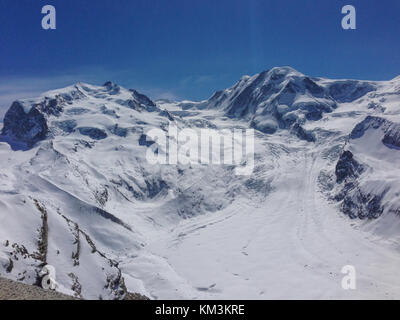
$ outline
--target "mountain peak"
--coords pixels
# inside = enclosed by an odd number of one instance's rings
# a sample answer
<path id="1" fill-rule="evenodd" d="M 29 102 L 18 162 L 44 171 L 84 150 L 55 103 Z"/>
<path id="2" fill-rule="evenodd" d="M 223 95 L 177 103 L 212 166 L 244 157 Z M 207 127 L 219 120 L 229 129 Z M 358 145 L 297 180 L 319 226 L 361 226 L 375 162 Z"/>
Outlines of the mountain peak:
<path id="1" fill-rule="evenodd" d="M 258 76 L 261 76 L 268 80 L 285 79 L 289 77 L 304 77 L 304 74 L 301 73 L 293 68 L 289 66 L 282 66 L 280 67 L 274 67 L 268 70 L 266 70 L 258 74 Z"/>
<path id="2" fill-rule="evenodd" d="M 115 83 L 111 81 L 107 81 L 102 85 L 105 87 L 110 88 L 117 87 L 119 86 Z"/>
<path id="3" fill-rule="evenodd" d="M 392 79 L 392 81 L 400 81 L 400 75 Z"/>
<path id="4" fill-rule="evenodd" d="M 325 112 L 330 112 L 336 108 L 336 103 L 330 95 L 328 89 L 320 85 L 314 80 L 292 68 L 287 66 L 275 67 L 250 77 L 244 77 L 232 87 L 215 93 L 205 104 L 209 108 L 217 108 L 223 110 L 229 117 L 238 118 L 249 121 L 251 126 L 260 131 L 266 133 L 273 133 L 280 128 L 285 129 L 290 129 L 302 138 L 307 136 L 307 140 L 312 140 L 301 126 L 308 120 L 320 120 Z"/>
<path id="5" fill-rule="evenodd" d="M 103 86 L 97 86 L 84 83 L 80 83 L 60 89 L 46 92 L 38 98 L 15 101 L 6 113 L 2 130 L 2 138 L 12 142 L 19 148 L 31 148 L 38 142 L 57 135 L 72 135 L 77 134 L 86 135 L 96 140 L 103 139 L 109 135 L 126 135 L 128 131 L 120 126 L 128 126 L 129 119 L 137 118 L 143 111 L 153 112 L 158 110 L 154 102 L 146 96 L 133 89 L 128 90 L 109 81 Z"/>
<path id="6" fill-rule="evenodd" d="M 289 66 L 282 66 L 278 67 L 274 67 L 269 70 L 268 71 L 268 72 L 273 73 L 283 73 L 288 74 L 292 73 L 297 74 L 301 74 L 300 72 L 293 68 Z"/>

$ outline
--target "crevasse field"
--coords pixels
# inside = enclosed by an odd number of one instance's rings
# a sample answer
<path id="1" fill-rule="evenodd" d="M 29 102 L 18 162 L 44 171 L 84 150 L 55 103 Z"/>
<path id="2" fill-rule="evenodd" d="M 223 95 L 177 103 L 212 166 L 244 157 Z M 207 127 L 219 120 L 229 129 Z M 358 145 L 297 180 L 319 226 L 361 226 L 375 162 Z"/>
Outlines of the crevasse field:
<path id="1" fill-rule="evenodd" d="M 159 100 L 155 102 L 134 90 L 128 90 L 109 82 L 102 86 L 79 83 L 66 88 L 45 93 L 38 98 L 14 102 L 4 118 L 0 148 L 0 276 L 30 284 L 38 284 L 42 267 L 48 263 L 56 268 L 57 291 L 88 299 L 120 299 L 129 291 L 143 294 L 153 299 L 400 299 L 400 294 L 400 137 L 400 78 L 382 82 L 310 78 L 289 67 L 283 67 L 244 77 L 232 87 L 215 93 L 209 100 L 199 102 Z M 153 165 L 146 160 L 146 153 L 154 143 L 145 134 L 154 127 L 166 130 L 172 124 L 180 128 L 255 129 L 255 166 L 252 176 L 235 175 L 234 165 Z M 343 290 L 341 283 L 345 275 L 340 272 L 346 264 L 354 266 L 357 273 L 357 290 Z"/>

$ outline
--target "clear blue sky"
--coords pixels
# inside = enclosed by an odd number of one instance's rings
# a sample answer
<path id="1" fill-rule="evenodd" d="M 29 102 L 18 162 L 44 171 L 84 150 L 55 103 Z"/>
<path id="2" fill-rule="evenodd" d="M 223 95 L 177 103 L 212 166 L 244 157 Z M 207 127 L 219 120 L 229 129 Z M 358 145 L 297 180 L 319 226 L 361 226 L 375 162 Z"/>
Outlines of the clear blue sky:
<path id="1" fill-rule="evenodd" d="M 68 85 L 81 80 L 102 85 L 107 79 L 143 91 L 153 97 L 173 97 L 189 99 L 204 99 L 210 96 L 214 90 L 230 86 L 245 74 L 254 74 L 275 66 L 289 65 L 308 75 L 336 78 L 352 78 L 382 80 L 390 79 L 400 74 L 400 1 L 396 0 L 258 0 L 45 0 L 0 0 L 0 108 L 15 98 L 34 95 L 42 91 Z M 57 10 L 57 30 L 45 31 L 41 29 L 41 7 L 47 4 L 53 4 Z M 348 3 L 357 8 L 357 30 L 344 31 L 341 27 L 341 8 Z"/>

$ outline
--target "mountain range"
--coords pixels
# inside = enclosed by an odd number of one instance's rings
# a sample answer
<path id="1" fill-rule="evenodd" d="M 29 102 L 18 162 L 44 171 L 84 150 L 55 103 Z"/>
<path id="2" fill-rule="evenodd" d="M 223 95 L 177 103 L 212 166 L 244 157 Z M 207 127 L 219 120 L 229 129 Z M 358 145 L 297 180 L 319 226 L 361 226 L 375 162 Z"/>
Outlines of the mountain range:
<path id="1" fill-rule="evenodd" d="M 278 67 L 250 76 L 244 76 L 232 87 L 214 93 L 209 99 L 200 102 L 159 100 L 155 101 L 133 89 L 126 89 L 112 82 L 99 86 L 81 83 L 45 93 L 37 98 L 15 101 L 5 115 L 0 138 L 0 251 L 0 276 L 32 285 L 40 285 L 42 267 L 52 264 L 56 271 L 57 291 L 84 299 L 123 299 L 130 291 L 158 299 L 400 298 L 400 281 L 397 276 L 400 260 L 400 77 L 387 81 L 337 80 L 309 77 L 289 67 Z M 154 143 L 145 134 L 156 127 L 167 132 L 170 124 L 179 128 L 227 130 L 253 128 L 255 132 L 255 166 L 252 176 L 237 176 L 233 165 L 153 165 L 146 160 L 146 153 Z M 342 290 L 342 266 L 353 265 L 358 274 L 357 290 Z"/>

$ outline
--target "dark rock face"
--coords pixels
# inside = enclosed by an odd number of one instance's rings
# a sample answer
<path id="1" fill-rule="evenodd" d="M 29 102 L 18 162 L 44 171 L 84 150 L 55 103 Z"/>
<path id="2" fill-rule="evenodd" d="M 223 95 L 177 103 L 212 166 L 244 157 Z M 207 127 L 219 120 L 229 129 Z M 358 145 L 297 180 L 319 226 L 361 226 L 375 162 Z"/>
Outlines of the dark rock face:
<path id="1" fill-rule="evenodd" d="M 111 95 L 115 95 L 119 93 L 120 91 L 120 87 L 114 83 L 110 81 L 108 81 L 104 84 L 104 87 L 108 88 L 107 89 L 109 94 Z"/>
<path id="2" fill-rule="evenodd" d="M 81 115 L 90 113 L 90 110 L 83 108 L 74 108 L 66 110 L 66 114 L 69 115 Z"/>
<path id="3" fill-rule="evenodd" d="M 303 140 L 310 142 L 315 142 L 316 140 L 314 134 L 304 129 L 299 123 L 295 123 L 292 127 L 290 131 L 300 139 Z"/>
<path id="4" fill-rule="evenodd" d="M 321 86 L 317 85 L 314 81 L 307 77 L 303 79 L 303 82 L 307 90 L 315 96 L 321 96 L 324 94 L 324 90 Z"/>
<path id="5" fill-rule="evenodd" d="M 103 114 L 111 116 L 118 119 L 119 118 L 120 118 L 116 112 L 115 110 L 111 110 L 106 107 L 107 106 L 103 106 L 102 105 L 101 110 Z"/>
<path id="6" fill-rule="evenodd" d="M 383 135 L 382 142 L 385 145 L 390 148 L 400 148 L 400 124 L 397 124 L 383 118 L 372 116 L 367 116 L 365 120 L 360 123 L 355 127 L 350 136 L 351 139 L 356 139 L 361 138 L 368 129 L 373 129 L 377 130 L 380 129 Z"/>
<path id="7" fill-rule="evenodd" d="M 77 122 L 74 120 L 67 120 L 63 121 L 58 121 L 54 122 L 54 125 L 66 133 L 72 133 L 76 127 L 77 126 Z"/>
<path id="8" fill-rule="evenodd" d="M 341 208 L 343 212 L 351 218 L 370 219 L 375 219 L 382 215 L 385 209 L 385 204 L 384 200 L 385 196 L 390 190 L 390 185 L 385 184 L 384 179 L 376 181 L 376 176 L 372 183 L 376 184 L 376 188 L 367 180 L 369 176 L 364 177 L 362 176 L 366 171 L 366 165 L 358 162 L 355 160 L 352 152 L 346 150 L 341 155 L 337 163 L 335 173 L 336 173 L 337 183 L 342 184 L 341 191 L 333 198 L 341 203 Z M 361 138 L 368 132 L 374 134 L 373 137 L 389 148 L 400 149 L 400 125 L 380 117 L 368 116 L 354 128 L 350 135 L 350 139 L 349 143 L 361 143 L 356 141 Z M 375 169 L 369 168 L 368 171 Z M 397 208 L 391 210 L 397 210 Z"/>
<path id="9" fill-rule="evenodd" d="M 335 175 L 336 173 L 337 183 L 341 183 L 345 180 L 349 178 L 357 178 L 364 170 L 363 166 L 358 163 L 358 162 L 354 160 L 353 155 L 350 151 L 344 151 L 341 156 L 336 166 Z"/>
<path id="10" fill-rule="evenodd" d="M 168 120 L 173 121 L 175 120 L 170 112 L 166 110 L 163 110 L 159 112 L 160 116 L 163 116 L 168 118 Z"/>
<path id="11" fill-rule="evenodd" d="M 29 148 L 36 144 L 38 142 L 47 138 L 49 131 L 48 116 L 58 117 L 63 113 L 65 105 L 71 103 L 72 100 L 79 99 L 84 96 L 77 88 L 70 93 L 57 95 L 52 98 L 46 97 L 40 102 L 27 106 L 18 100 L 14 102 L 6 114 L 4 120 L 4 126 L 2 131 L 2 135 L 25 145 Z M 61 124 L 63 130 L 69 128 L 66 128 L 72 124 Z"/>
<path id="12" fill-rule="evenodd" d="M 78 125 L 77 120 L 68 120 L 58 121 L 58 118 L 63 114 L 71 116 L 77 116 L 94 112 L 93 111 L 80 107 L 67 108 L 67 106 L 78 100 L 94 94 L 92 89 L 82 88 L 78 84 L 69 91 L 58 94 L 53 97 L 45 97 L 41 100 L 35 102 L 29 101 L 18 101 L 14 102 L 6 114 L 4 120 L 4 125 L 1 133 L 3 140 L 9 142 L 13 149 L 24 149 L 33 147 L 36 143 L 54 134 L 70 134 L 74 132 Z M 151 111 L 159 110 L 154 102 L 144 95 L 134 90 L 130 90 L 132 95 L 131 99 L 121 100 L 116 99 L 117 103 L 140 111 L 144 110 Z M 81 127 L 77 129 L 82 135 L 88 136 L 94 140 L 101 140 L 107 138 L 107 134 L 105 130 L 92 127 Z M 108 82 L 104 84 L 108 95 L 118 95 L 123 89 L 112 82 Z M 126 137 L 128 133 L 128 129 L 117 126 L 109 128 L 112 133 L 121 137 Z M 106 106 L 102 106 L 100 112 L 118 119 L 119 117 L 115 110 L 109 110 Z"/>
<path id="13" fill-rule="evenodd" d="M 63 104 L 64 100 L 62 97 L 58 96 L 56 98 L 48 99 L 50 98 L 45 98 L 45 100 L 36 106 L 39 110 L 48 115 L 59 116 L 63 111 Z"/>
<path id="14" fill-rule="evenodd" d="M 370 92 L 375 90 L 377 88 L 372 84 L 367 82 L 363 82 L 355 80 L 338 80 L 328 86 L 329 93 L 332 97 L 334 99 L 339 102 L 351 102 L 361 97 Z"/>
<path id="15" fill-rule="evenodd" d="M 382 204 L 382 200 L 387 191 L 385 191 L 379 194 L 373 194 L 365 193 L 357 187 L 349 191 L 344 197 L 341 207 L 342 211 L 351 218 L 367 219 L 375 219 L 382 215 L 384 208 Z"/>
<path id="16" fill-rule="evenodd" d="M 301 110 L 303 110 L 305 115 L 305 118 L 310 121 L 316 121 L 322 119 L 324 113 L 328 113 L 332 112 L 332 109 L 337 107 L 336 104 L 330 105 L 328 105 L 320 103 L 310 103 L 301 107 Z"/>
<path id="17" fill-rule="evenodd" d="M 12 105 L 6 114 L 4 120 L 4 126 L 2 131 L 2 135 L 7 135 L 14 139 L 27 144 L 28 146 L 32 146 L 39 141 L 45 139 L 49 131 L 49 129 L 44 114 L 40 112 L 36 106 L 31 108 L 29 112 L 25 113 L 23 106 L 17 101 L 12 104 Z"/>
<path id="18" fill-rule="evenodd" d="M 133 99 L 128 100 L 125 104 L 130 108 L 138 111 L 142 111 L 145 110 L 151 112 L 155 111 L 158 109 L 156 105 L 150 99 L 143 95 L 139 94 L 138 93 L 140 101 L 138 98 L 133 95 Z"/>
<path id="19" fill-rule="evenodd" d="M 139 139 L 139 145 L 142 146 L 150 147 L 151 146 L 154 144 L 155 144 L 155 142 L 151 140 L 147 140 L 147 135 L 143 134 L 142 134 Z"/>
<path id="20" fill-rule="evenodd" d="M 116 135 L 122 137 L 126 137 L 128 133 L 128 129 L 117 126 L 119 125 L 117 124 L 111 128 L 110 129 L 111 132 Z"/>
<path id="21" fill-rule="evenodd" d="M 145 181 L 146 185 L 146 189 L 147 197 L 152 198 L 150 199 L 154 198 L 161 193 L 167 190 L 168 190 L 168 185 L 165 181 L 161 180 L 157 180 L 156 179 L 152 180 L 147 180 Z"/>
<path id="22" fill-rule="evenodd" d="M 316 121 L 322 119 L 323 115 L 323 113 L 321 109 L 314 107 L 316 106 L 311 106 L 305 115 L 306 119 L 310 121 Z"/>
<path id="23" fill-rule="evenodd" d="M 132 99 L 127 102 L 127 106 L 132 109 L 139 111 L 142 111 L 143 109 L 141 105 L 136 101 L 133 99 Z"/>
<path id="24" fill-rule="evenodd" d="M 367 116 L 364 121 L 356 125 L 356 126 L 352 131 L 350 135 L 351 140 L 352 139 L 357 139 L 362 137 L 367 130 L 371 128 L 373 129 L 377 129 L 387 122 L 388 121 L 382 118 L 371 116 Z"/>
<path id="25" fill-rule="evenodd" d="M 227 111 L 227 116 L 235 116 L 244 117 L 249 111 L 248 106 L 254 105 L 259 100 L 261 101 L 266 99 L 263 97 L 258 97 L 254 95 L 254 92 L 259 85 L 265 80 L 266 72 L 261 72 L 258 77 L 241 92 L 238 95 L 231 98 L 232 103 Z"/>
<path id="26" fill-rule="evenodd" d="M 220 90 L 216 92 L 215 92 L 209 100 L 211 103 L 215 103 L 215 107 L 219 107 L 219 106 L 224 99 L 225 101 L 226 96 L 224 92 L 225 91 Z"/>
<path id="27" fill-rule="evenodd" d="M 145 95 L 144 95 L 133 89 L 128 90 L 131 91 L 134 98 L 141 104 L 142 104 L 146 106 L 155 107 L 156 105 L 154 102 Z"/>
<path id="28" fill-rule="evenodd" d="M 331 96 L 327 87 L 318 83 L 318 79 L 313 79 L 302 74 L 288 67 L 276 68 L 262 72 L 254 77 L 244 77 L 232 87 L 223 91 L 218 91 L 206 102 L 207 108 L 222 108 L 227 116 L 233 118 L 239 118 L 248 120 L 251 127 L 264 133 L 269 134 L 273 134 L 279 129 L 288 129 L 301 139 L 308 141 L 315 141 L 315 136 L 311 133 L 303 129 L 302 124 L 306 121 L 316 121 L 321 119 L 325 113 L 331 112 L 337 107 L 337 103 Z M 308 99 L 312 97 L 315 99 Z"/>
<path id="29" fill-rule="evenodd" d="M 278 129 L 278 125 L 273 122 L 267 123 L 269 122 L 262 122 L 260 123 L 253 119 L 250 123 L 250 127 L 255 129 L 261 132 L 268 134 L 274 134 Z"/>
<path id="30" fill-rule="evenodd" d="M 391 148 L 392 147 L 399 148 L 400 150 L 400 130 L 396 130 L 398 131 L 394 131 L 386 133 L 382 141 L 385 145 Z"/>
<path id="31" fill-rule="evenodd" d="M 341 191 L 335 196 L 334 200 L 341 202 L 341 208 L 342 212 L 348 216 L 353 219 L 357 218 L 362 219 L 375 219 L 382 215 L 385 208 L 382 201 L 388 190 L 389 189 L 375 193 L 368 192 L 363 190 L 359 185 L 355 174 L 352 178 L 348 178 Z"/>
<path id="32" fill-rule="evenodd" d="M 78 128 L 79 132 L 83 135 L 88 136 L 94 140 L 101 140 L 107 138 L 107 136 L 106 132 L 100 129 L 91 127 L 80 127 L 82 128 Z"/>

